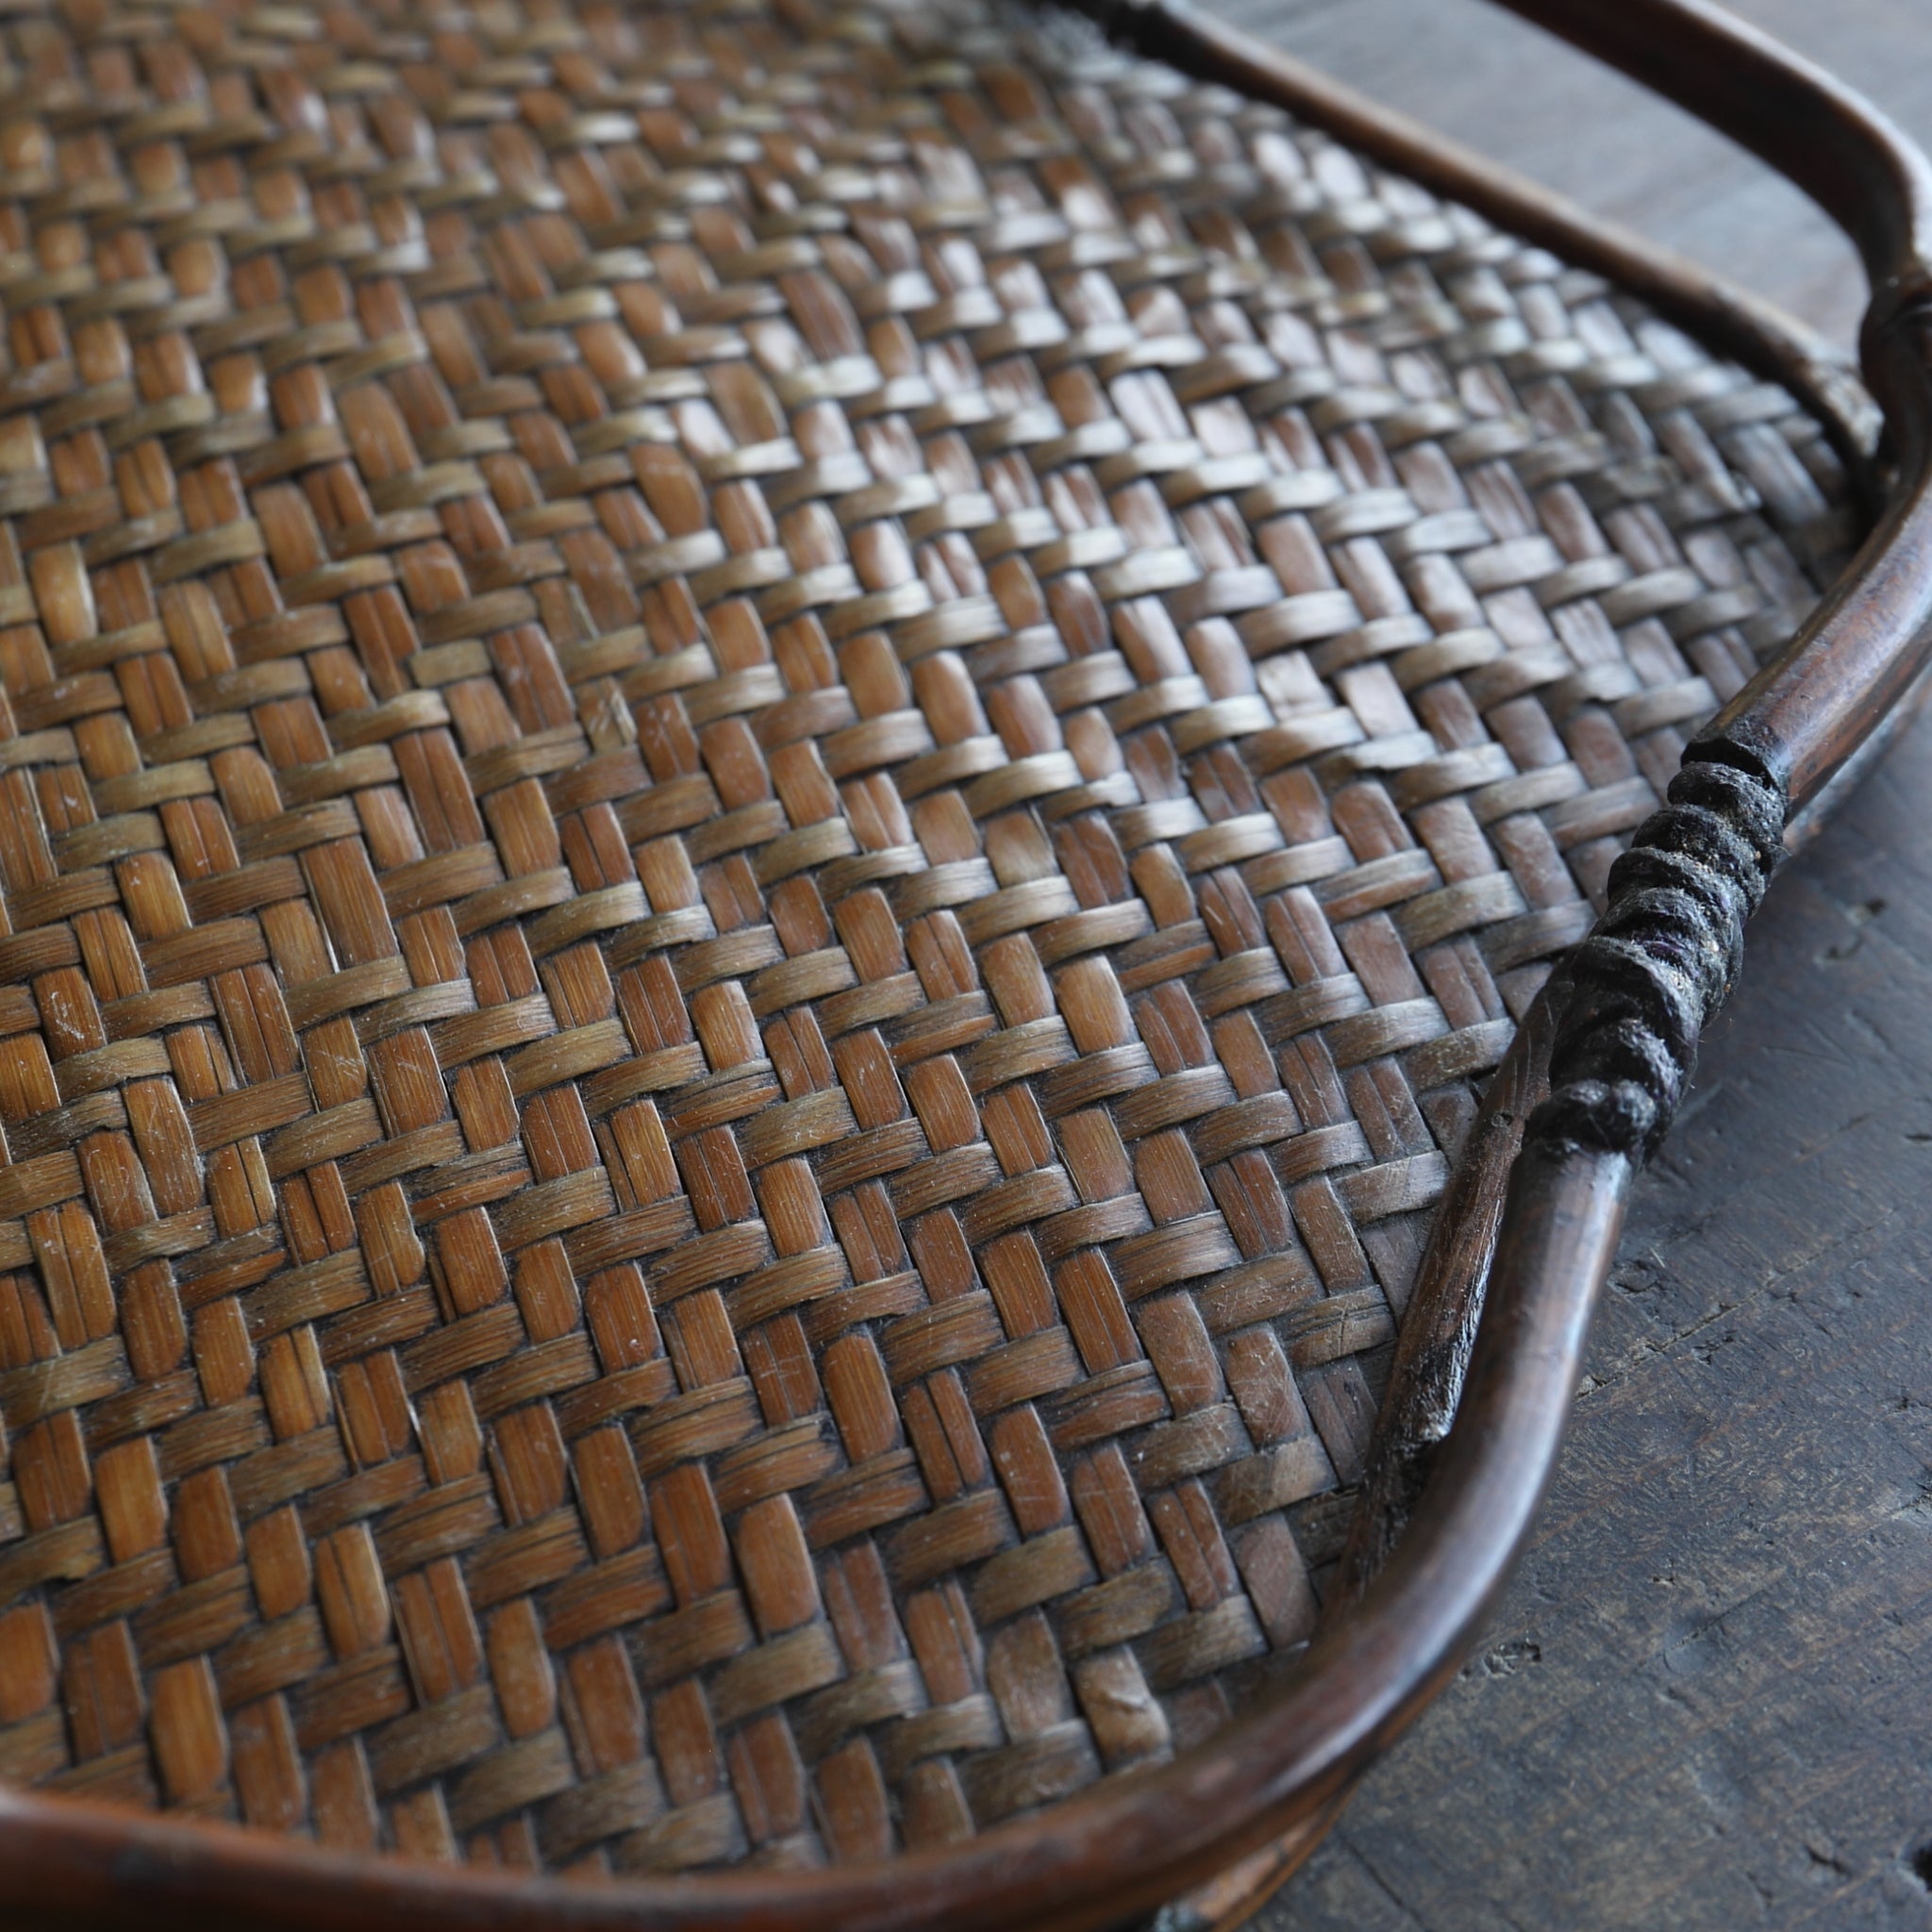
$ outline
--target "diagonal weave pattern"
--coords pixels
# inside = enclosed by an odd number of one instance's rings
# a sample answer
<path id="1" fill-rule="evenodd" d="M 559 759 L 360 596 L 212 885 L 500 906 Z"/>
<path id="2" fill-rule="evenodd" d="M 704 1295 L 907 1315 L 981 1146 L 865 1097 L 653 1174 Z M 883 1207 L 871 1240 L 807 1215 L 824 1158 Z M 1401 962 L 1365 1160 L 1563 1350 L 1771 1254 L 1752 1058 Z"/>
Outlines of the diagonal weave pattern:
<path id="1" fill-rule="evenodd" d="M 1703 717 L 1808 609 L 1857 527 L 1817 425 L 1603 288 L 1274 114 L 1079 44 L 1039 44 L 967 5 L 203 7 L 18 7 L 0 37 L 0 1777 L 424 1854 L 616 1870 L 874 1857 L 958 1836 L 1199 1740 L 1308 1630 L 1431 1203 L 1483 1074 Z"/>

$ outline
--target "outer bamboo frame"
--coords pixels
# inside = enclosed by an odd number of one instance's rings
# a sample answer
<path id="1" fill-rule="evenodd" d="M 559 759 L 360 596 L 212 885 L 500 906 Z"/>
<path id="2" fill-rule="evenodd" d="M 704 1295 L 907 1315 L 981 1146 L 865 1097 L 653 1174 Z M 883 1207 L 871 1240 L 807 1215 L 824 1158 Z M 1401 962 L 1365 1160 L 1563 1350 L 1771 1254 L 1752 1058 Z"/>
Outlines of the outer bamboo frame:
<path id="1" fill-rule="evenodd" d="M 745 1932 L 974 1932 L 998 1925 L 1073 1931 L 1120 1923 L 1277 1839 L 1274 1879 L 1313 1843 L 1360 1774 L 1454 1673 L 1506 1581 L 1557 1450 L 1594 1301 L 1613 1257 L 1632 1167 L 1623 1157 L 1574 1150 L 1516 1155 L 1523 1103 L 1539 1090 L 1547 1015 L 1526 1024 L 1492 1093 L 1441 1219 L 1406 1328 L 1372 1484 L 1347 1562 L 1347 1614 L 1332 1616 L 1278 1695 L 1200 1749 L 1150 1774 L 1107 1781 L 1070 1802 L 944 1851 L 805 1874 L 741 1874 L 593 1886 L 350 1857 L 258 1834 L 21 1791 L 0 1791 L 0 1895 L 8 1924 L 221 1927 L 363 1928 L 363 1932 L 625 1932 L 731 1926 Z M 1891 481 L 1871 484 L 1883 513 L 1845 580 L 1787 649 L 1715 721 L 1701 742 L 1785 781 L 1796 814 L 1816 797 L 1921 676 L 1932 638 L 1932 167 L 1879 113 L 1818 70 L 1702 0 L 1501 0 L 1711 121 L 1809 192 L 1859 244 L 1874 291 L 1862 340 L 1865 377 L 1885 416 Z M 1614 279 L 1809 401 L 1860 462 L 1872 430 L 1844 368 L 1813 340 L 1752 299 L 1441 142 L 1174 0 L 1128 0 L 1108 23 L 1142 54 L 1291 108 L 1390 164 Z"/>

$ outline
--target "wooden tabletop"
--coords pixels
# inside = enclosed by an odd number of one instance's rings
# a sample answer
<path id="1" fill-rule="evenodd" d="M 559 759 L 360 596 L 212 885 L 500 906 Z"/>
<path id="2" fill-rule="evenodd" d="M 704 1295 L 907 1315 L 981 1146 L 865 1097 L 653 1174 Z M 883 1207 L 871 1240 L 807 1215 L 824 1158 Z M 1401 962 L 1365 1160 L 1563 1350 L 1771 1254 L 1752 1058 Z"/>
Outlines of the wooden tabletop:
<path id="1" fill-rule="evenodd" d="M 1483 1653 L 1368 1784 L 1327 1845 L 1257 1924 L 1269 1932 L 1689 1932 L 1932 1925 L 1932 721 L 1911 730 L 1820 842 L 1783 872 L 1751 934 L 1744 984 L 1707 1042 L 1697 1085 L 1665 1152 L 1641 1185 L 1557 1481 L 1531 1550 Z M 1686 118 L 1472 0 L 1213 0 L 1218 8 L 1343 78 L 1745 282 L 1844 341 L 1851 339 L 1864 293 L 1848 249 L 1795 192 Z M 1869 92 L 1921 139 L 1932 139 L 1932 8 L 1914 0 L 1745 0 L 1740 10 Z"/>

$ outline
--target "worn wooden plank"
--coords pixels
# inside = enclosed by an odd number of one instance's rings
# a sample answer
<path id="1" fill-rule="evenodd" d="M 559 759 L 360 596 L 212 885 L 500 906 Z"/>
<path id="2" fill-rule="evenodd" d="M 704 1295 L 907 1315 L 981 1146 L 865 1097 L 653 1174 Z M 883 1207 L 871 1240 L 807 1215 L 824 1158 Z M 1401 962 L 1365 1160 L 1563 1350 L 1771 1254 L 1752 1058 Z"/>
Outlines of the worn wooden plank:
<path id="1" fill-rule="evenodd" d="M 1932 1913 L 1911 1858 L 1931 1838 L 1932 1544 L 1927 1466 L 1932 1459 L 1932 881 L 1910 841 L 1932 802 L 1932 742 L 1911 739 L 1819 847 L 1790 870 L 1755 936 L 1752 974 L 1707 1058 L 1694 1109 L 1645 1186 L 1594 1346 L 1592 1373 L 1541 1530 L 1487 1650 L 1371 1787 L 1271 1924 L 1314 1928 L 1360 1923 L 1362 1886 L 1387 1890 L 1428 1932 L 1469 1926 L 1924 1925 Z"/>
<path id="2" fill-rule="evenodd" d="M 1844 341 L 1852 340 L 1863 297 L 1852 253 L 1833 226 L 1797 191 L 1697 121 L 1498 8 L 1465 0 L 1210 0 L 1214 10 L 1427 124 L 1740 280 Z M 1932 128 L 1932 14 L 1898 0 L 1738 0 L 1732 8 L 1875 97 L 1909 131 Z"/>
<path id="3" fill-rule="evenodd" d="M 1932 808 L 1932 731 L 1906 740 L 1818 845 L 1788 870 L 1753 931 L 1746 983 L 1707 1045 L 1697 1088 L 1665 1154 L 1641 1187 L 1561 1468 L 1532 1550 L 1486 1650 L 1366 1789 L 1329 1842 L 1258 1923 L 1270 1932 L 1606 1932 L 1612 1927 L 1924 1927 L 1932 1918 L 1932 859 L 1921 848 Z M 1848 250 L 1807 204 L 1738 151 L 1515 22 L 1456 0 L 1216 0 L 1223 8 L 1336 74 L 1749 283 L 1844 341 L 1862 299 Z M 1932 127 L 1932 12 L 1885 0 L 1748 0 L 1740 9 L 1871 92 L 1907 126 Z"/>

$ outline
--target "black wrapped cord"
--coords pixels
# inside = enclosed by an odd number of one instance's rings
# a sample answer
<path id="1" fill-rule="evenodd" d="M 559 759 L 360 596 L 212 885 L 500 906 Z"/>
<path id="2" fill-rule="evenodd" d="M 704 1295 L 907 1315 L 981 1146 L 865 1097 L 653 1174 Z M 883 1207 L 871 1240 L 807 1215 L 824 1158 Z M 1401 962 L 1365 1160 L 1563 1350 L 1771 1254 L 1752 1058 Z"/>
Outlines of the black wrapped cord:
<path id="1" fill-rule="evenodd" d="M 1740 970 L 1743 924 L 1760 901 L 1781 854 L 1787 798 L 1782 785 L 1763 773 L 1716 761 L 1700 748 L 1672 780 L 1666 808 L 1645 822 L 1609 874 L 1607 910 L 1570 959 L 1572 986 L 1550 1058 L 1551 1093 L 1526 1124 L 1527 1141 L 1621 1154 L 1641 1166 L 1659 1145 L 1690 1078 L 1702 1029 L 1728 994 Z"/>

